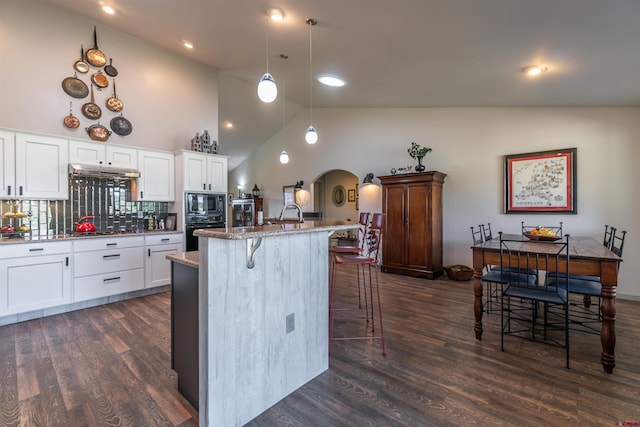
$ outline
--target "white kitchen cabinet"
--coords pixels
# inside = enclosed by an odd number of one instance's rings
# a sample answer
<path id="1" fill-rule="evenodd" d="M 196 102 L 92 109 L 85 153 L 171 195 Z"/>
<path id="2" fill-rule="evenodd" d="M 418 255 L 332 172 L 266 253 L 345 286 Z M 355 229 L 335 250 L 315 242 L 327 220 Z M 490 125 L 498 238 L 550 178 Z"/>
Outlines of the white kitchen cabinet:
<path id="1" fill-rule="evenodd" d="M 0 316 L 15 314 L 67 304 L 71 302 L 72 277 L 71 272 L 71 255 L 72 247 L 70 242 L 45 242 L 3 246 L 0 251 Z"/>
<path id="2" fill-rule="evenodd" d="M 144 288 L 144 265 L 143 250 L 144 240 L 143 236 L 126 237 L 120 236 L 102 238 L 90 238 L 74 241 L 74 252 L 73 256 L 74 270 L 74 287 L 73 302 L 88 300 L 138 290 Z"/>
<path id="3" fill-rule="evenodd" d="M 2 170 L 0 170 L 0 198 L 13 198 L 15 195 L 15 134 L 12 132 L 0 131 L 0 166 L 2 166 Z"/>
<path id="4" fill-rule="evenodd" d="M 16 185 L 18 198 L 33 199 L 68 199 L 68 141 L 64 139 L 29 134 L 17 133 L 15 150 L 16 162 Z"/>
<path id="5" fill-rule="evenodd" d="M 190 191 L 220 193 L 227 193 L 227 157 L 223 156 L 201 153 L 184 150 L 180 150 L 177 155 L 176 161 L 178 172 L 178 178 L 181 183 L 180 187 L 181 191 Z"/>
<path id="6" fill-rule="evenodd" d="M 3 190 L 0 198 L 23 199 L 68 199 L 68 143 L 66 139 L 20 133 L 3 132 L 0 136 L 2 140 L 2 162 L 3 166 L 2 179 Z M 15 141 L 11 136 L 15 134 Z"/>
<path id="7" fill-rule="evenodd" d="M 175 172 L 174 168 L 175 158 L 174 154 L 166 152 L 146 150 L 138 150 L 138 168 L 141 174 L 140 178 L 137 181 L 138 188 L 136 193 L 138 201 L 175 201 Z"/>
<path id="8" fill-rule="evenodd" d="M 168 255 L 182 251 L 182 246 L 183 236 L 181 232 L 180 234 L 161 234 L 145 236 L 145 288 L 167 285 L 171 283 L 171 262 L 165 258 Z"/>
<path id="9" fill-rule="evenodd" d="M 69 163 L 74 163 L 101 166 L 134 169 L 138 168 L 138 149 L 114 145 L 107 145 L 89 142 L 71 140 L 69 143 Z"/>

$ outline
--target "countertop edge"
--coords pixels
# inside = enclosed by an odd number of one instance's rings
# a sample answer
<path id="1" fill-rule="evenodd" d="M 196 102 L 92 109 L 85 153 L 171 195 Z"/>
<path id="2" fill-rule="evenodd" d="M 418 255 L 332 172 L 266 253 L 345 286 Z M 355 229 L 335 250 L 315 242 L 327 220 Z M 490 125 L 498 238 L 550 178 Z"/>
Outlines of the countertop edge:
<path id="1" fill-rule="evenodd" d="M 252 227 L 242 227 L 218 229 L 201 229 L 194 232 L 196 236 L 229 240 L 243 240 L 256 238 L 280 236 L 304 233 L 326 232 L 330 232 L 353 229 L 358 227 L 358 223 L 347 223 L 339 224 L 328 222 L 322 222 L 311 221 L 302 223 L 290 223 L 271 225 L 267 225 Z"/>
<path id="2" fill-rule="evenodd" d="M 166 259 L 170 260 L 170 261 L 185 265 L 190 267 L 199 268 L 199 251 L 190 251 L 188 252 L 179 252 L 171 254 L 166 255 Z"/>

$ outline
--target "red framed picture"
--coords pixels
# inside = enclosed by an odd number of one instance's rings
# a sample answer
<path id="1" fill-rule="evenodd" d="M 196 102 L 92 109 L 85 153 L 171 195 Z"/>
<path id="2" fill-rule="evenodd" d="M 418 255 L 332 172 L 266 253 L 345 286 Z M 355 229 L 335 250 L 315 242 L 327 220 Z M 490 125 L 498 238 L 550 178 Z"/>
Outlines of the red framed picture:
<path id="1" fill-rule="evenodd" d="M 505 192 L 505 213 L 552 213 L 577 214 L 577 201 L 576 148 L 565 149 L 510 155 L 504 156 Z"/>

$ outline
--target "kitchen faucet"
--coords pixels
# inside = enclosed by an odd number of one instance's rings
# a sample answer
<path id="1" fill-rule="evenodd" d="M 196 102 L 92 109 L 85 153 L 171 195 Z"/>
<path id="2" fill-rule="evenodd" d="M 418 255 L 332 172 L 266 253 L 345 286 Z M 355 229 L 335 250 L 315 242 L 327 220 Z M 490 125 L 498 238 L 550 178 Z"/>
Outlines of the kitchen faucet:
<path id="1" fill-rule="evenodd" d="M 282 210 L 279 219 L 282 221 L 284 218 L 284 214 L 287 209 L 291 207 L 297 209 L 298 213 L 298 218 L 300 223 L 303 223 L 303 214 L 301 208 L 297 204 L 293 203 L 288 203 L 290 204 L 285 205 Z"/>

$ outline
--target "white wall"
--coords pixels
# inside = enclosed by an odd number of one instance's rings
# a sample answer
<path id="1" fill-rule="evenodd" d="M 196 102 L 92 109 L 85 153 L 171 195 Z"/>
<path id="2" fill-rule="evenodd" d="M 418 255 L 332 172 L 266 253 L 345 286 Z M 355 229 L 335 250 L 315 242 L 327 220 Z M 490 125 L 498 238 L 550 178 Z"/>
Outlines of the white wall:
<path id="1" fill-rule="evenodd" d="M 640 297 L 640 283 L 633 278 L 640 274 L 640 265 L 634 262 L 640 255 L 640 228 L 636 219 L 640 208 L 640 169 L 636 166 L 640 153 L 640 108 L 554 108 L 364 109 L 314 109 L 314 123 L 319 133 L 319 143 L 309 147 L 303 139 L 307 115 L 303 113 L 287 124 L 285 129 L 272 138 L 229 175 L 230 189 L 238 182 L 257 182 L 264 188 L 265 210 L 280 211 L 282 186 L 300 180 L 311 182 L 328 170 L 341 169 L 352 172 L 361 180 L 368 171 L 378 176 L 389 174 L 390 169 L 416 163 L 406 153 L 412 141 L 434 148 L 425 159 L 426 170 L 437 170 L 448 174 L 444 186 L 444 264 L 471 264 L 471 246 L 470 226 L 491 221 L 493 231 L 518 232 L 521 222 L 547 224 L 563 221 L 565 233 L 601 237 L 606 223 L 628 231 L 620 277 L 619 295 Z M 577 147 L 578 215 L 547 215 L 503 214 L 503 155 L 571 147 Z M 361 209 L 380 210 L 380 190 L 361 188 Z M 288 165 L 281 165 L 277 159 L 282 148 L 287 150 L 291 159 Z"/>
<path id="2" fill-rule="evenodd" d="M 70 97 L 62 90 L 61 81 L 74 74 L 73 63 L 80 58 L 80 44 L 86 49 L 93 46 L 93 28 L 96 23 L 90 19 L 40 0 L 2 0 L 0 11 L 0 127 L 24 130 L 89 140 L 85 128 L 95 123 L 83 117 L 80 108 L 89 98 L 79 100 Z M 217 70 L 163 49 L 102 24 L 97 24 L 98 46 L 113 63 L 119 73 L 116 79 L 118 96 L 124 103 L 123 115 L 133 124 L 133 134 L 123 137 L 113 134 L 108 142 L 134 146 L 170 150 L 190 147 L 190 141 L 197 132 L 209 131 L 213 139 L 218 140 L 218 99 Z M 96 93 L 96 103 L 101 106 L 103 113 L 100 123 L 108 127 L 110 119 L 118 115 L 106 109 L 103 102 L 113 94 L 110 87 Z M 73 101 L 74 115 L 81 119 L 81 128 L 70 130 L 63 126 L 62 120 L 69 112 L 69 101 Z M 90 73 L 78 75 L 88 86 L 91 74 L 98 70 L 92 67 Z"/>

